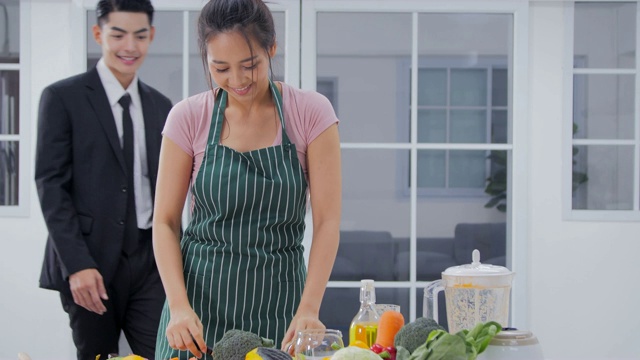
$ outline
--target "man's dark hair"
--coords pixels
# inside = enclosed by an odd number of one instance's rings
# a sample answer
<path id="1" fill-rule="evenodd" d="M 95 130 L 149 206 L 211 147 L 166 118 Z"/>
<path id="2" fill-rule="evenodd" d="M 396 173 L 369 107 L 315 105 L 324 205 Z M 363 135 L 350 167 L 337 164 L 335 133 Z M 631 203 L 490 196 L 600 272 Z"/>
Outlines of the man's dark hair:
<path id="1" fill-rule="evenodd" d="M 137 12 L 146 13 L 148 16 L 149 24 L 152 24 L 154 9 L 150 0 L 99 0 L 96 9 L 97 22 L 99 26 L 101 26 L 108 21 L 108 17 L 110 13 L 118 11 L 127 12 Z"/>

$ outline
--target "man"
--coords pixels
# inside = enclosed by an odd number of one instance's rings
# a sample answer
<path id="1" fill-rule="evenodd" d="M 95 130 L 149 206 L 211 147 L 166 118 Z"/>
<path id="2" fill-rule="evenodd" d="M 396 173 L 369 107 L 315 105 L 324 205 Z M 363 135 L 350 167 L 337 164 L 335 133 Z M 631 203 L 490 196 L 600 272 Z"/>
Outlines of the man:
<path id="1" fill-rule="evenodd" d="M 63 308 L 68 313 L 78 359 L 94 359 L 99 354 L 105 360 L 109 353 L 117 353 L 119 335 L 123 331 L 134 353 L 153 359 L 160 313 L 165 297 L 153 255 L 151 236 L 151 222 L 162 129 L 171 106 L 170 100 L 138 79 L 136 74 L 144 59 L 156 29 L 152 26 L 153 8 L 150 0 L 99 0 L 97 7 L 97 23 L 93 28 L 94 39 L 102 48 L 102 57 L 96 66 L 87 72 L 57 82 L 44 89 L 40 100 L 35 176 L 41 207 L 49 233 L 39 287 L 59 291 Z"/>

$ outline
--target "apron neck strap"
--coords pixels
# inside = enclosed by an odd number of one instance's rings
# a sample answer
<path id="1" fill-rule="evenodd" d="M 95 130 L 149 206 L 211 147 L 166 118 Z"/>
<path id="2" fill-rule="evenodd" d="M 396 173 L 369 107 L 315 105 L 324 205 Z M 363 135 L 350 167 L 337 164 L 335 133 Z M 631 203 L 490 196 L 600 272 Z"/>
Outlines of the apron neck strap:
<path id="1" fill-rule="evenodd" d="M 214 110 L 212 114 L 211 125 L 209 135 L 208 143 L 212 145 L 220 143 L 219 142 L 224 116 L 224 112 L 226 108 L 228 95 L 223 89 L 219 88 L 216 95 Z M 283 108 L 283 99 L 281 94 L 276 85 L 270 80 L 268 80 L 273 97 L 274 104 L 276 108 L 278 116 L 280 120 L 282 131 L 282 145 L 289 145 L 290 141 L 286 133 L 286 132 Z"/>
<path id="2" fill-rule="evenodd" d="M 280 119 L 282 131 L 282 145 L 289 145 L 290 141 L 286 133 L 286 128 L 283 109 L 283 99 L 281 94 L 276 85 L 270 79 L 269 82 L 273 97 L 276 108 Z"/>

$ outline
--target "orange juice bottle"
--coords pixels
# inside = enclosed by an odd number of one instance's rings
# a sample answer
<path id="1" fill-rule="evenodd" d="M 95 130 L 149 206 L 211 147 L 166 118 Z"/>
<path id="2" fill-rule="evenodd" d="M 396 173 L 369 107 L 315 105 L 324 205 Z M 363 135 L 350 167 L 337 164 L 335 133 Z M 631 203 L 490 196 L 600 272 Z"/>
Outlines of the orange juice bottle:
<path id="1" fill-rule="evenodd" d="M 356 341 L 360 341 L 366 343 L 370 348 L 376 341 L 379 317 L 375 309 L 375 303 L 376 299 L 375 295 L 374 280 L 369 279 L 365 279 L 361 280 L 360 299 L 360 309 L 353 319 L 351 323 L 349 334 L 349 344 L 354 345 Z"/>

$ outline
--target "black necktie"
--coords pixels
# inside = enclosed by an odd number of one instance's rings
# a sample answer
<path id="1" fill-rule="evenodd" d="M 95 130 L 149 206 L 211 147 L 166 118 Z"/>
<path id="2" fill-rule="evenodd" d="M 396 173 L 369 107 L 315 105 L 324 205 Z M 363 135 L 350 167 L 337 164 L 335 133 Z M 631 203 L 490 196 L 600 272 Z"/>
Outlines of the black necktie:
<path id="1" fill-rule="evenodd" d="M 135 251 L 138 241 L 138 230 L 135 203 L 135 196 L 133 180 L 134 147 L 133 134 L 133 127 L 132 120 L 129 109 L 131 101 L 130 95 L 126 92 L 118 101 L 123 109 L 122 117 L 123 133 L 123 144 L 122 148 L 126 166 L 127 176 L 127 184 L 126 189 L 127 195 L 127 214 L 125 222 L 125 237 L 123 247 L 123 251 L 129 255 Z"/>

